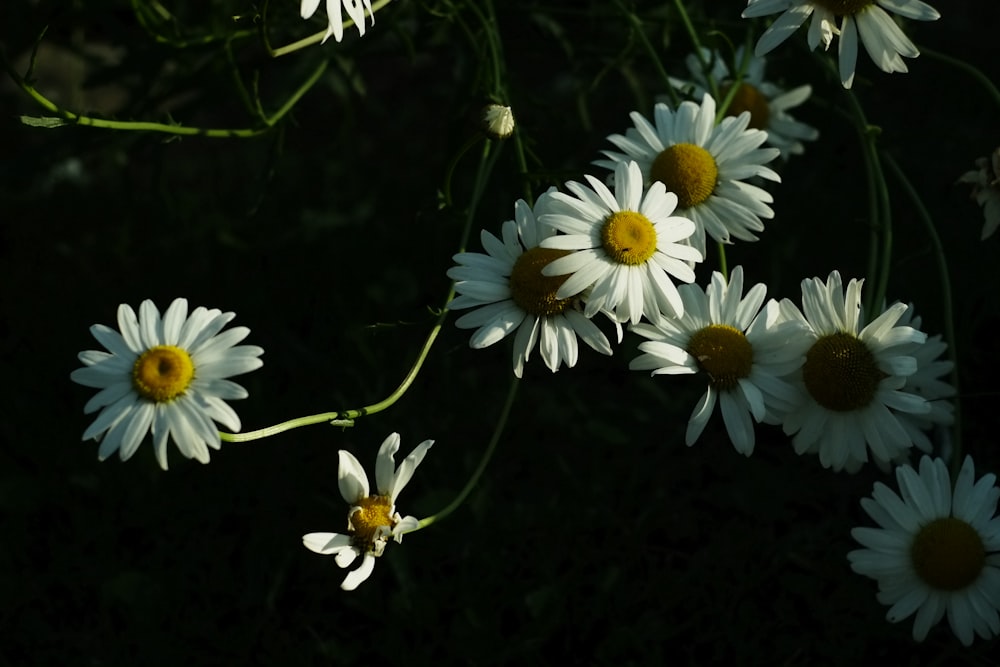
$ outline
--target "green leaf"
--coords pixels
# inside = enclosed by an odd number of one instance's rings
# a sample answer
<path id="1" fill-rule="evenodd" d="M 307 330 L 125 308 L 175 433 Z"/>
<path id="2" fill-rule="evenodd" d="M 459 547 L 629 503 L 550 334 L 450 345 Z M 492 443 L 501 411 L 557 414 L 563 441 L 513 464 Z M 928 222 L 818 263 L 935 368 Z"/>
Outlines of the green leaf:
<path id="1" fill-rule="evenodd" d="M 21 115 L 20 119 L 23 124 L 35 127 L 51 128 L 60 127 L 70 123 L 66 119 L 55 117 L 37 117 L 25 116 Z"/>

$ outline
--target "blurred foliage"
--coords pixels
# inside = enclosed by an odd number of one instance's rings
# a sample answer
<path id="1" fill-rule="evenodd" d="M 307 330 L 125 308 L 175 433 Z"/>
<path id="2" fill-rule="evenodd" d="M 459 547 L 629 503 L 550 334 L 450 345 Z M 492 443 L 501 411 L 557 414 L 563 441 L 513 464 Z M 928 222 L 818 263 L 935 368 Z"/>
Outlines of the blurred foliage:
<path id="1" fill-rule="evenodd" d="M 16 0 L 0 7 L 3 56 L 20 77 L 37 49 L 32 84 L 61 108 L 100 119 L 262 130 L 256 137 L 227 139 L 79 127 L 33 128 L 18 118 L 52 116 L 9 80 L 0 87 L 0 267 L 0 344 L 6 418 L 0 424 L 0 600 L 0 664 L 160 665 L 203 664 L 761 664 L 995 665 L 996 640 L 964 650 L 942 625 L 922 645 L 911 642 L 911 621 L 889 625 L 871 582 L 849 572 L 850 527 L 868 522 L 857 502 L 883 473 L 830 474 L 813 457 L 797 458 L 779 428 L 761 427 L 752 459 L 735 454 L 717 417 L 694 449 L 683 447 L 683 428 L 702 386 L 695 378 L 647 378 L 626 369 L 637 343 L 631 338 L 608 360 L 584 349 L 579 366 L 553 375 L 533 360 L 495 459 L 468 502 L 446 521 L 388 548 L 371 579 L 351 594 L 340 591 L 341 569 L 300 546 L 302 533 L 342 529 L 346 514 L 336 484 L 337 449 L 350 449 L 369 467 L 385 434 L 400 431 L 405 452 L 427 437 L 438 441 L 399 502 L 402 513 L 425 516 L 442 508 L 463 485 L 491 434 L 511 375 L 509 344 L 468 350 L 468 334 L 448 324 L 412 390 L 392 409 L 345 430 L 319 426 L 252 443 L 224 445 L 204 467 L 170 452 L 171 471 L 162 473 L 145 445 L 131 461 L 97 463 L 94 442 L 79 443 L 89 391 L 68 381 L 78 350 L 96 347 L 86 327 L 113 321 L 117 304 L 186 296 L 193 303 L 234 311 L 266 352 L 264 368 L 241 379 L 251 398 L 234 404 L 248 430 L 312 412 L 358 407 L 388 395 L 408 369 L 445 296 L 474 174 L 470 156 L 456 170 L 453 207 L 441 204 L 447 163 L 475 131 L 475 112 L 489 99 L 513 106 L 528 159 L 526 180 L 519 174 L 512 145 L 505 145 L 474 221 L 471 251 L 481 227 L 496 233 L 519 197 L 581 176 L 634 109 L 648 114 L 663 85 L 628 21 L 612 2 L 495 1 L 504 62 L 497 80 L 473 0 L 391 2 L 367 31 L 272 59 L 260 37 L 263 30 L 275 49 L 326 28 L 324 12 L 304 23 L 292 1 L 240 1 Z M 965 442 L 980 471 L 1000 470 L 993 375 L 999 291 L 990 261 L 998 240 L 979 242 L 982 213 L 953 182 L 1000 141 L 997 110 L 969 79 L 927 56 L 910 63 L 911 74 L 884 76 L 861 53 L 856 91 L 887 148 L 907 170 L 938 222 L 951 262 L 957 296 Z M 821 129 L 821 139 L 787 164 L 775 193 L 777 214 L 759 243 L 732 246 L 728 261 L 769 286 L 769 296 L 797 298 L 801 278 L 865 270 L 867 201 L 858 143 L 844 117 L 842 94 L 796 36 L 771 56 L 769 71 L 791 85 L 812 82 L 815 96 L 796 116 Z M 928 333 L 941 331 L 941 296 L 926 237 L 901 191 L 892 190 L 897 246 L 889 298 L 916 302 Z M 998 82 L 997 60 L 985 57 L 1000 4 L 954 0 L 937 23 L 905 26 L 918 44 L 973 62 Z M 670 2 L 630 2 L 670 74 L 681 74 L 690 44 Z M 686 3 L 708 45 L 714 30 L 738 44 L 754 24 L 738 18 L 743 2 Z M 280 109 L 321 66 L 323 75 L 271 129 L 260 118 Z M 698 268 L 703 282 L 715 264 Z"/>

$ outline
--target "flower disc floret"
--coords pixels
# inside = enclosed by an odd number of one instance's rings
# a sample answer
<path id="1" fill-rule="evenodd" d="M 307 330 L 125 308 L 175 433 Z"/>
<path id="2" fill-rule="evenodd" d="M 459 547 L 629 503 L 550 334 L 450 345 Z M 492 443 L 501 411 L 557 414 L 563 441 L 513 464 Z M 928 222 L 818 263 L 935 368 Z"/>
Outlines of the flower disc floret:
<path id="1" fill-rule="evenodd" d="M 654 160 L 650 169 L 650 179 L 663 182 L 668 192 L 674 192 L 678 197 L 678 205 L 682 208 L 689 208 L 704 203 L 712 194 L 718 182 L 718 166 L 710 153 L 700 146 L 688 143 L 680 143 L 669 147 L 659 153 Z"/>
<path id="2" fill-rule="evenodd" d="M 687 350 L 697 361 L 700 368 L 708 374 L 714 386 L 721 390 L 732 390 L 737 386 L 738 380 L 750 376 L 753 360 L 753 349 L 743 332 L 731 326 L 723 324 L 713 324 L 698 331 L 691 336 Z"/>
<path id="3" fill-rule="evenodd" d="M 356 507 L 352 508 L 349 518 L 350 527 L 353 532 L 354 539 L 357 546 L 364 551 L 376 552 L 376 540 L 390 533 L 395 521 L 392 516 L 394 508 L 390 497 L 383 495 L 373 495 L 359 500 Z"/>
<path id="4" fill-rule="evenodd" d="M 170 402 L 184 393 L 194 376 L 194 366 L 190 356 L 185 350 L 171 345 L 162 345 L 151 348 L 143 353 L 137 358 L 133 367 L 132 378 L 133 387 L 140 396 L 155 402 Z"/>
<path id="5" fill-rule="evenodd" d="M 657 237 L 655 227 L 647 217 L 634 211 L 618 211 L 610 214 L 601 229 L 601 240 L 604 248 L 610 258 L 620 264 L 635 266 L 643 264 L 653 256 L 657 247 Z"/>
<path id="6" fill-rule="evenodd" d="M 986 557 L 982 538 L 976 530 L 963 520 L 952 517 L 943 517 L 935 520 L 922 527 L 914 538 L 910 555 L 917 575 L 931 587 L 939 590 L 952 591 L 962 590 L 974 582 L 982 571 Z"/>
<path id="7" fill-rule="evenodd" d="M 572 299 L 556 299 L 556 293 L 568 276 L 547 276 L 542 274 L 542 268 L 555 259 L 568 255 L 570 251 L 537 247 L 526 250 L 514 263 L 510 277 L 510 287 L 511 297 L 515 304 L 527 313 L 537 316 L 549 316 L 563 313 L 571 304 Z"/>
<path id="8" fill-rule="evenodd" d="M 844 331 L 820 337 L 807 352 L 802 371 L 806 387 L 817 403 L 828 409 L 841 412 L 859 409 L 869 405 L 874 398 L 880 381 L 886 376 L 879 370 L 874 356 L 869 348 L 855 336 Z"/>

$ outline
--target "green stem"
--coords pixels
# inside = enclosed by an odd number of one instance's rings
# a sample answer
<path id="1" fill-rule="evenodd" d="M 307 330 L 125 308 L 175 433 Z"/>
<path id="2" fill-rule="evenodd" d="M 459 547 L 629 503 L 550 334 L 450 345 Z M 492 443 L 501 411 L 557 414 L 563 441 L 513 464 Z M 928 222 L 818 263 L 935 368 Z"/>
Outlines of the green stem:
<path id="1" fill-rule="evenodd" d="M 636 14 L 628 9 L 620 0 L 614 0 L 615 4 L 628 19 L 632 25 L 634 30 L 660 76 L 664 82 L 672 104 L 676 108 L 682 102 L 672 83 L 670 78 L 663 66 L 655 49 L 648 39 L 642 26 L 642 22 Z"/>
<path id="2" fill-rule="evenodd" d="M 68 125 L 76 125 L 118 130 L 159 132 L 183 136 L 200 136 L 213 138 L 251 137 L 265 133 L 286 115 L 309 89 L 319 80 L 327 66 L 327 61 L 322 61 L 307 79 L 274 114 L 262 118 L 263 126 L 255 128 L 228 129 L 188 127 L 172 124 L 142 121 L 123 121 L 95 118 L 78 114 L 62 109 L 39 92 L 24 79 L 8 68 L 9 73 L 19 86 L 47 110 L 60 115 L 56 118 L 20 116 L 21 123 L 31 126 L 52 128 Z"/>
<path id="3" fill-rule="evenodd" d="M 326 422 L 336 426 L 350 426 L 357 418 L 377 413 L 389 408 L 403 396 L 417 377 L 449 313 L 447 305 L 455 294 L 454 280 L 452 281 L 442 309 L 410 370 L 396 389 L 384 399 L 371 405 L 360 408 L 337 412 L 328 412 L 294 419 L 254 431 L 239 433 L 220 432 L 220 438 L 227 442 L 247 442 L 275 435 L 296 428 Z M 459 247 L 459 252 L 464 251 L 478 204 L 499 151 L 491 152 L 492 142 L 485 142 Z"/>
<path id="4" fill-rule="evenodd" d="M 954 451 L 950 464 L 952 476 L 956 478 L 962 463 L 962 434 L 960 413 L 958 359 L 954 321 L 953 294 L 946 254 L 934 222 L 916 190 L 896 161 L 889 154 L 882 152 L 882 158 L 911 201 L 922 223 L 934 249 L 934 254 L 942 289 L 942 305 L 944 313 L 944 335 L 948 342 L 948 355 L 953 365 L 951 373 L 951 381 L 955 391 L 954 405 L 955 409 L 955 418 L 953 426 Z"/>
<path id="5" fill-rule="evenodd" d="M 684 0 L 675 0 L 674 3 L 688 34 L 691 39 L 696 57 L 708 82 L 713 99 L 719 100 L 720 96 L 717 82 L 710 75 L 710 64 L 705 58 L 700 40 L 691 20 L 684 6 Z"/>
<path id="6" fill-rule="evenodd" d="M 881 129 L 869 124 L 862 108 L 853 91 L 848 89 L 844 91 L 854 116 L 856 129 L 859 137 L 865 162 L 869 199 L 869 219 L 871 239 L 869 250 L 867 277 L 872 287 L 866 294 L 864 306 L 866 318 L 870 320 L 876 311 L 883 306 L 887 290 L 891 263 L 893 236 L 890 204 L 887 185 L 876 146 L 876 138 Z"/>
<path id="7" fill-rule="evenodd" d="M 1000 106 L 1000 90 L 981 70 L 970 64 L 964 61 L 924 47 L 920 47 L 920 52 L 929 57 L 943 62 L 963 71 L 973 77 L 984 89 L 988 95 L 999 108 Z"/>
<path id="8" fill-rule="evenodd" d="M 725 246 L 722 242 L 717 242 L 717 245 L 719 257 L 720 271 L 724 278 L 728 279 L 728 271 L 727 258 Z"/>
<path id="9" fill-rule="evenodd" d="M 514 402 L 519 382 L 515 376 L 512 381 L 504 404 L 490 440 L 479 463 L 464 487 L 452 501 L 449 505 L 435 514 L 420 520 L 419 525 L 413 530 L 419 530 L 444 519 L 462 505 L 464 501 L 477 484 L 491 459 L 505 427 Z"/>

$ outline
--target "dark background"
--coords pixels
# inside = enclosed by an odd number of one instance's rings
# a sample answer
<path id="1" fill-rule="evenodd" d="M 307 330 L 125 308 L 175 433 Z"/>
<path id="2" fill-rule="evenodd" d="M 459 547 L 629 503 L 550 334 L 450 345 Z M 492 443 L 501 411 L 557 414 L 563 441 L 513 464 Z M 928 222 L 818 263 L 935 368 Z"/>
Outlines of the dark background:
<path id="1" fill-rule="evenodd" d="M 578 366 L 552 375 L 533 357 L 495 458 L 466 504 L 445 521 L 389 547 L 369 580 L 351 594 L 338 589 L 345 572 L 301 546 L 302 533 L 344 529 L 346 510 L 336 486 L 337 449 L 350 449 L 370 471 L 385 434 L 401 432 L 403 455 L 426 437 L 438 441 L 399 500 L 401 512 L 424 517 L 444 507 L 467 480 L 494 429 L 511 377 L 509 341 L 476 352 L 449 320 L 412 389 L 393 407 L 346 430 L 319 425 L 251 443 L 223 445 L 207 466 L 183 459 L 171 444 L 169 473 L 159 470 L 147 441 L 129 462 L 96 460 L 97 443 L 80 441 L 90 390 L 68 381 L 79 350 L 99 347 L 87 331 L 96 321 L 113 326 L 117 304 L 187 297 L 191 304 L 232 310 L 265 352 L 263 368 L 240 379 L 251 398 L 233 403 L 248 431 L 301 415 L 364 406 L 385 398 L 410 367 L 445 297 L 474 173 L 476 148 L 458 165 L 452 208 L 439 204 L 447 163 L 474 131 L 471 118 L 493 91 L 479 23 L 464 1 L 397 2 L 380 12 L 370 31 L 272 61 L 255 37 L 201 44 L 194 38 L 253 28 L 257 6 L 241 2 L 175 2 L 158 42 L 140 25 L 127 2 L 6 2 L 0 12 L 4 56 L 18 73 L 46 24 L 35 73 L 38 89 L 67 109 L 103 118 L 178 122 L 197 127 L 253 127 L 233 80 L 259 76 L 262 105 L 275 110 L 323 58 L 332 59 L 326 74 L 274 130 L 251 139 L 213 139 L 77 127 L 35 128 L 20 124 L 18 115 L 51 116 L 8 80 L 0 88 L 0 367 L 4 419 L 0 420 L 0 665 L 356 664 L 856 664 L 867 657 L 893 664 L 996 664 L 996 640 L 963 649 L 944 622 L 920 645 L 911 640 L 912 618 L 892 626 L 875 598 L 876 584 L 849 571 L 850 527 L 871 524 L 857 504 L 877 479 L 895 484 L 875 468 L 854 476 L 823 471 L 815 457 L 797 457 L 779 428 L 761 426 L 751 459 L 733 451 L 717 414 L 695 448 L 682 445 L 685 423 L 704 385 L 700 378 L 653 378 L 626 370 L 638 340 L 630 335 L 611 359 L 583 348 Z M 1000 470 L 994 381 L 997 318 L 996 238 L 980 243 L 982 212 L 954 180 L 1000 143 L 1000 109 L 970 77 L 925 55 L 909 63 L 911 74 L 884 75 L 861 52 L 855 92 L 934 217 L 947 249 L 956 301 L 963 443 L 981 472 Z M 496 2 L 506 68 L 503 81 L 528 153 L 531 190 L 580 178 L 612 132 L 624 132 L 633 108 L 648 114 L 663 84 L 613 2 Z M 768 71 L 790 87 L 811 81 L 815 96 L 794 115 L 820 129 L 821 139 L 782 167 L 775 212 L 760 243 L 731 246 L 728 259 L 777 297 L 799 298 L 798 282 L 837 270 L 862 278 L 867 258 L 867 196 L 858 140 L 844 118 L 844 95 L 806 51 L 804 28 L 772 54 Z M 927 237 L 900 189 L 891 183 L 896 242 L 889 300 L 915 301 L 930 334 L 942 332 L 941 289 Z M 998 81 L 993 29 L 1000 17 L 997 3 L 937 0 L 940 22 L 905 26 L 917 43 L 975 64 Z M 476 214 L 469 250 L 479 250 L 479 228 L 496 233 L 524 191 L 510 142 L 504 148 Z M 642 2 L 636 8 L 668 71 L 678 76 L 691 45 L 670 2 Z M 743 2 L 687 3 L 699 29 L 744 38 Z M 294 2 L 272 2 L 268 26 L 274 45 L 288 43 L 322 28 L 325 14 L 305 25 Z M 716 264 L 712 256 L 698 271 L 703 284 Z"/>

